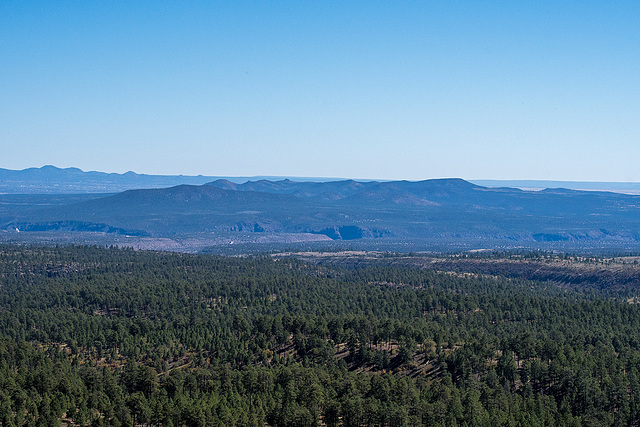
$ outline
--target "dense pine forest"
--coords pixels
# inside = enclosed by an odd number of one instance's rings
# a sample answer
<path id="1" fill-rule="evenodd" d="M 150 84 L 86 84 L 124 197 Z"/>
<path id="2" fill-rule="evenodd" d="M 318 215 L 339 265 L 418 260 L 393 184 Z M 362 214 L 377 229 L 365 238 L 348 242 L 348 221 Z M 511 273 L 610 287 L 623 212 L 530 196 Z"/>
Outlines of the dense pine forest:
<path id="1" fill-rule="evenodd" d="M 629 280 L 617 288 L 567 286 L 506 275 L 420 268 L 415 265 L 331 266 L 284 257 L 226 257 L 138 251 L 112 248 L 0 246 L 0 425 L 5 426 L 113 425 L 200 426 L 453 426 L 457 425 L 536 426 L 560 425 L 573 426 L 640 425 L 640 308 L 636 303 L 637 285 Z"/>

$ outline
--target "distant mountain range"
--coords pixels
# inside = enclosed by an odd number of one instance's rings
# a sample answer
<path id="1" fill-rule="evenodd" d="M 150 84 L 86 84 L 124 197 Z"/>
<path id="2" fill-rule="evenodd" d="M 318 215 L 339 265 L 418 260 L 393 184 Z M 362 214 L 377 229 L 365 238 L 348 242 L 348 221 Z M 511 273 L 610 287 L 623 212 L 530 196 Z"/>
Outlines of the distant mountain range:
<path id="1" fill-rule="evenodd" d="M 183 175 L 154 175 L 140 174 L 130 171 L 122 174 L 98 172 L 93 171 L 85 172 L 77 168 L 58 168 L 54 166 L 48 165 L 40 168 L 30 168 L 22 170 L 12 170 L 0 168 L 0 194 L 67 194 L 90 193 L 114 193 L 131 189 L 152 188 L 162 188 L 184 184 L 200 185 L 222 177 L 199 175 L 195 176 Z M 225 179 L 240 183 L 253 179 L 280 179 L 280 177 L 226 177 Z M 301 178 L 301 180 L 314 180 L 314 178 Z"/>
<path id="2" fill-rule="evenodd" d="M 123 174 L 90 171 L 85 172 L 77 168 L 60 168 L 49 165 L 39 168 L 31 168 L 20 170 L 0 169 L 0 194 L 69 194 L 92 193 L 114 193 L 134 189 L 164 188 L 183 184 L 200 185 L 219 179 L 227 180 L 232 185 L 265 180 L 280 181 L 288 178 L 297 182 L 313 182 L 318 183 L 345 180 L 340 178 L 291 177 L 270 176 L 231 177 L 176 175 L 150 175 L 127 172 Z M 631 194 L 640 194 L 640 183 L 626 182 L 599 182 L 516 180 L 470 180 L 475 184 L 487 187 L 508 187 L 529 189 L 562 188 L 582 190 L 610 191 Z M 357 180 L 362 184 L 372 180 Z"/>
<path id="3" fill-rule="evenodd" d="M 85 172 L 77 168 L 67 168 L 63 169 L 48 165 L 40 168 L 31 168 L 20 170 L 0 169 L 0 194 L 29 194 L 58 193 L 62 194 L 81 193 L 112 193 L 134 188 L 152 188 L 167 187 L 182 184 L 198 185 L 211 181 L 214 177 L 192 176 L 181 176 L 148 175 L 129 172 L 122 174 L 98 172 Z"/>
<path id="4" fill-rule="evenodd" d="M 349 180 L 321 182 L 289 180 L 263 180 L 236 182 L 226 179 L 216 179 L 201 185 L 179 185 L 166 188 L 135 189 L 108 195 L 33 194 L 0 196 L 0 237 L 7 240 L 39 235 L 64 235 L 67 240 L 74 241 L 73 235 L 125 236 L 129 239 L 200 239 L 195 246 L 239 242 L 256 243 L 315 241 L 351 242 L 360 246 L 374 248 L 387 243 L 401 245 L 410 242 L 411 249 L 427 250 L 434 247 L 519 247 L 572 249 L 602 247 L 616 247 L 627 250 L 640 250 L 640 196 L 607 192 L 554 189 L 531 191 L 506 187 L 490 188 L 459 179 L 438 179 L 415 182 L 406 181 L 368 182 Z M 150 176 L 125 174 L 111 177 L 112 182 L 162 182 Z M 88 177 L 81 171 L 44 168 L 28 173 Z M 103 175 L 91 175 L 95 186 Z"/>

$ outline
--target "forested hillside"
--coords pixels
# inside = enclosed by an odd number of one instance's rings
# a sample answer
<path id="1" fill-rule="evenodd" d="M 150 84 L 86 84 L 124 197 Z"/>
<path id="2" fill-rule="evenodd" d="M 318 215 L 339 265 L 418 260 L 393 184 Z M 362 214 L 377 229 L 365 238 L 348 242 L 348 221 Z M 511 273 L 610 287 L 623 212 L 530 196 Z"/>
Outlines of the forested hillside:
<path id="1" fill-rule="evenodd" d="M 0 246 L 0 424 L 4 426 L 73 424 L 77 425 L 248 426 L 311 426 L 315 425 L 374 426 L 436 425 L 640 425 L 640 310 L 634 289 L 567 288 L 546 282 L 452 271 L 446 272 L 399 266 L 372 266 L 348 269 L 266 257 L 228 258 L 89 247 L 56 248 Z"/>

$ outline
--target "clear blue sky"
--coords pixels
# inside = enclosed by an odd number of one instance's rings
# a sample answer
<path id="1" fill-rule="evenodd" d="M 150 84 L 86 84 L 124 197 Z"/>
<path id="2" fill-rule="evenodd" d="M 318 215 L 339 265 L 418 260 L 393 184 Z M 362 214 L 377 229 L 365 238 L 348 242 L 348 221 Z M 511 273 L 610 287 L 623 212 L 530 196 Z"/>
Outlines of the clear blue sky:
<path id="1" fill-rule="evenodd" d="M 420 180 L 442 177 L 473 179 L 543 179 L 605 181 L 640 181 L 640 1 L 362 1 L 271 2 L 23 1 L 0 1 L 0 168 L 18 169 L 49 164 L 98 171 L 230 176 L 276 175 Z"/>

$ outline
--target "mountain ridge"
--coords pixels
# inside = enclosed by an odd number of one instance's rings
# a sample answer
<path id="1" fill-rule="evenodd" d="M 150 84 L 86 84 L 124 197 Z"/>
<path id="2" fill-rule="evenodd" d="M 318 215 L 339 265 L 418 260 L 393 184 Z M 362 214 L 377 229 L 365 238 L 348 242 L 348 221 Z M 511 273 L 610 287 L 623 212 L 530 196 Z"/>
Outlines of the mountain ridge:
<path id="1" fill-rule="evenodd" d="M 216 179 L 223 178 L 227 179 L 231 182 L 241 183 L 246 181 L 258 179 L 277 179 L 281 177 L 222 177 L 198 175 L 158 175 L 142 174 L 131 171 L 120 173 L 92 171 L 84 171 L 76 167 L 66 168 L 61 168 L 51 165 L 46 165 L 38 168 L 34 167 L 18 170 L 0 168 L 0 194 L 38 194 L 47 193 L 64 194 L 87 193 L 112 193 L 124 191 L 130 189 L 153 188 L 163 188 L 182 184 L 201 185 Z M 328 181 L 334 178 L 321 178 L 317 180 Z M 308 181 L 314 178 L 299 178 Z"/>
<path id="2" fill-rule="evenodd" d="M 200 185 L 224 178 L 233 184 L 241 184 L 251 181 L 268 180 L 272 181 L 291 180 L 299 182 L 317 182 L 352 181 L 361 183 L 374 182 L 387 182 L 391 180 L 353 179 L 329 177 L 253 176 L 247 177 L 237 176 L 233 177 L 194 175 L 164 175 L 142 174 L 131 171 L 123 173 L 92 171 L 84 171 L 76 167 L 61 168 L 51 165 L 40 167 L 34 167 L 18 170 L 0 168 L 0 194 L 39 194 L 114 193 L 131 189 L 168 187 L 183 184 Z M 640 194 L 640 183 L 634 182 L 555 181 L 551 180 L 501 180 L 471 179 L 467 182 L 490 188 L 506 187 L 530 190 L 540 190 L 546 188 L 563 188 L 594 191 L 610 191 L 619 193 L 636 195 Z"/>
<path id="3" fill-rule="evenodd" d="M 346 240 L 365 248 L 374 248 L 393 243 L 394 247 L 427 250 L 432 247 L 493 248 L 524 247 L 571 250 L 584 247 L 616 246 L 628 250 L 640 250 L 640 196 L 601 191 L 586 191 L 558 188 L 533 191 L 507 187 L 486 187 L 458 178 L 446 178 L 417 181 L 359 181 L 350 179 L 325 181 L 270 180 L 261 179 L 236 182 L 226 179 L 199 177 L 203 182 L 197 185 L 186 183 L 166 187 L 129 189 L 111 194 L 45 194 L 0 195 L 0 240 L 41 239 L 57 239 L 61 236 L 71 242 L 86 242 L 98 236 L 137 238 L 147 241 L 166 239 L 196 239 L 196 250 L 204 245 L 235 242 L 316 241 L 324 239 L 336 242 Z M 88 177 L 87 173 L 75 168 L 64 170 L 49 166 L 25 172 L 46 175 L 50 185 L 64 186 L 66 181 L 55 181 L 50 175 L 64 174 L 72 185 L 82 186 L 84 181 L 73 182 L 70 177 Z M 138 175 L 133 172 L 116 176 L 114 180 L 139 179 Z"/>
<path id="4" fill-rule="evenodd" d="M 175 238 L 181 236 L 241 235 L 248 241 L 268 241 L 278 235 L 297 235 L 304 239 L 319 235 L 335 240 L 361 241 L 363 245 L 375 245 L 389 241 L 410 241 L 425 247 L 432 242 L 457 242 L 462 245 L 475 241 L 478 246 L 488 242 L 497 247 L 541 244 L 575 245 L 610 243 L 628 247 L 640 247 L 640 197 L 614 193 L 556 189 L 534 192 L 519 189 L 483 187 L 458 178 L 416 181 L 360 182 L 352 180 L 325 182 L 310 182 L 257 180 L 239 184 L 219 179 L 202 185 L 183 184 L 166 188 L 128 190 L 120 193 L 25 211 L 5 211 L 0 217 L 0 228 L 9 233 L 15 229 L 73 233 L 79 231 L 134 235 L 152 238 Z"/>

